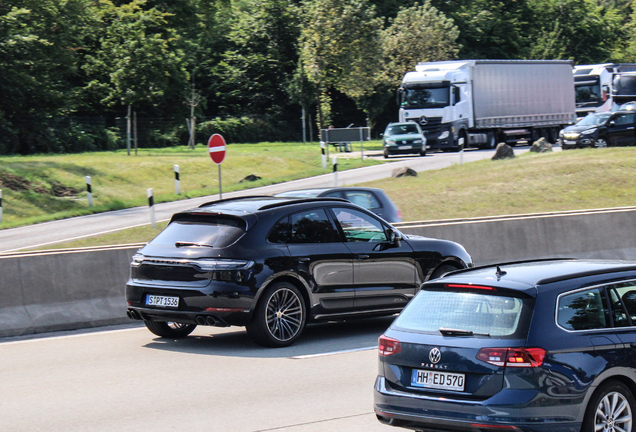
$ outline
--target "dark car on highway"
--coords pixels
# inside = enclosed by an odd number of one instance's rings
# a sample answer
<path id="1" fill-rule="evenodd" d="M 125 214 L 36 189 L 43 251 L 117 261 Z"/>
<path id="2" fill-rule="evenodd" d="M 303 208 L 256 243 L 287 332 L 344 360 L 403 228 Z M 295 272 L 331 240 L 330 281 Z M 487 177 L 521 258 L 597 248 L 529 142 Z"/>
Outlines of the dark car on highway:
<path id="1" fill-rule="evenodd" d="M 298 199 L 271 197 L 246 197 L 213 202 L 174 215 L 166 228 L 133 257 L 126 293 L 129 318 L 143 320 L 150 331 L 164 338 L 181 338 L 191 333 L 197 325 L 230 326 L 245 326 L 249 335 L 260 345 L 277 347 L 290 345 L 299 338 L 307 322 L 347 319 L 395 314 L 403 309 L 424 281 L 449 271 L 473 265 L 462 245 L 449 241 L 405 235 L 372 213 L 343 199 L 333 198 Z"/>
<path id="2" fill-rule="evenodd" d="M 630 146 L 636 144 L 636 113 L 633 111 L 624 111 L 597 113 L 590 114 L 580 120 L 574 125 L 564 128 L 559 134 L 559 143 L 562 149 L 585 148 L 602 148 L 610 146 Z"/>
<path id="3" fill-rule="evenodd" d="M 343 198 L 366 209 L 371 211 L 391 223 L 402 222 L 402 216 L 400 211 L 382 189 L 375 188 L 353 187 L 335 187 L 331 188 L 316 188 L 287 191 L 282 193 L 277 194 L 274 196 L 281 197 L 310 198 L 315 197 L 328 197 Z"/>
<path id="4" fill-rule="evenodd" d="M 636 383 L 636 262 L 581 260 L 546 260 L 540 261 L 494 265 L 453 272 L 439 279 L 427 282 L 379 340 L 379 375 L 375 384 L 375 412 L 381 423 L 415 430 L 435 432 L 531 431 L 536 432 L 577 431 L 588 432 L 633 431 L 634 424 Z"/>

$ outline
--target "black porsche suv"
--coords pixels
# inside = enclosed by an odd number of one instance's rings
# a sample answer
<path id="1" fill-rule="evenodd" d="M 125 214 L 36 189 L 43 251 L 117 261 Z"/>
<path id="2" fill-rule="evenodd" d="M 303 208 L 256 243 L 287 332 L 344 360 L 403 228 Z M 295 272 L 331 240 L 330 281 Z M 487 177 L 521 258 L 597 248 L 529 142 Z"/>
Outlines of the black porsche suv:
<path id="1" fill-rule="evenodd" d="M 151 332 L 164 338 L 182 338 L 190 334 L 197 325 L 228 326 L 245 326 L 252 339 L 263 346 L 280 347 L 295 343 L 307 322 L 394 314 L 400 311 L 414 295 L 422 282 L 452 270 L 472 266 L 471 257 L 460 244 L 449 241 L 405 235 L 374 214 L 343 199 L 333 198 L 296 199 L 272 197 L 246 197 L 207 203 L 197 208 L 175 214 L 166 228 L 133 257 L 126 293 L 129 318 L 143 320 Z"/>

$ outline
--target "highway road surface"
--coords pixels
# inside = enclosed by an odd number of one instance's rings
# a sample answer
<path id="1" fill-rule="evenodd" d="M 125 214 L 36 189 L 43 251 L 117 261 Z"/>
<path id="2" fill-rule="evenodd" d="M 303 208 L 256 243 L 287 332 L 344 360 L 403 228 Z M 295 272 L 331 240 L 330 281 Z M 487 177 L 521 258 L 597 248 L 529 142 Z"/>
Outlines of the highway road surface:
<path id="1" fill-rule="evenodd" d="M 149 211 L 146 206 L 127 209 L 72 218 L 16 228 L 0 230 L 0 252 L 10 252 L 52 244 L 149 224 L 150 220 Z M 408 167 L 420 172 L 427 170 L 444 168 L 460 162 L 466 163 L 492 157 L 494 150 L 484 150 L 470 149 L 462 153 L 430 153 L 425 157 L 391 158 L 389 163 L 368 167 L 338 172 L 338 185 L 343 186 L 390 177 L 395 168 Z M 294 181 L 223 194 L 223 198 L 250 195 L 271 195 L 289 190 L 316 187 L 330 187 L 334 185 L 334 174 L 322 175 Z M 157 221 L 167 220 L 176 212 L 195 207 L 203 203 L 218 199 L 218 194 L 202 197 L 154 205 Z M 529 146 L 514 148 L 517 154 L 528 151 Z M 360 152 L 343 154 L 348 157 L 360 157 Z M 381 154 L 376 153 L 374 157 L 381 158 Z"/>
<path id="2" fill-rule="evenodd" d="M 0 340 L 0 381 L 2 385 L 2 399 L 0 403 L 0 431 L 13 432 L 165 432 L 172 431 L 253 432 L 389 432 L 397 430 L 379 423 L 373 411 L 373 387 L 377 371 L 377 339 L 392 321 L 390 317 L 353 322 L 310 325 L 296 345 L 281 349 L 263 348 L 254 344 L 242 328 L 198 327 L 192 335 L 182 340 L 165 340 L 157 338 L 144 327 L 134 326 L 114 327 L 82 332 L 54 333 L 34 338 L 6 338 Z"/>

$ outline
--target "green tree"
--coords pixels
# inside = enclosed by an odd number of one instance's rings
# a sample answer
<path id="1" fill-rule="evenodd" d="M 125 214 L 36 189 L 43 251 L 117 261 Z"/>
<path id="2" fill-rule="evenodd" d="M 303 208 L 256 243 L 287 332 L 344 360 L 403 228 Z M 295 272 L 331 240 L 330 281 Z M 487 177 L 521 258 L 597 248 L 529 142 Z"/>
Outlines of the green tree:
<path id="1" fill-rule="evenodd" d="M 427 0 L 424 4 L 400 9 L 395 19 L 391 20 L 389 25 L 383 32 L 382 37 L 385 57 L 387 62 L 386 73 L 386 80 L 396 86 L 397 86 L 405 73 L 414 70 L 415 65 L 420 62 L 447 60 L 456 58 L 459 48 L 457 41 L 460 32 L 451 19 L 447 17 L 437 9 Z"/>
<path id="2" fill-rule="evenodd" d="M 331 101 L 328 89 L 333 88 L 354 99 L 363 110 L 368 107 L 364 102 L 372 92 L 377 83 L 377 78 L 382 62 L 381 47 L 379 34 L 383 21 L 376 16 L 374 7 L 364 0 L 305 0 L 303 4 L 303 24 L 300 37 L 301 57 L 309 78 L 318 88 L 319 124 L 320 129 L 330 122 Z"/>
<path id="3" fill-rule="evenodd" d="M 615 9 L 599 5 L 593 0 L 530 0 L 533 8 L 536 12 L 535 19 L 535 41 L 530 47 L 529 58 L 546 58 L 571 59 L 578 63 L 601 63 L 610 60 L 620 36 L 621 18 Z"/>
<path id="4" fill-rule="evenodd" d="M 231 28 L 227 35 L 228 46 L 217 69 L 222 81 L 221 85 L 217 90 L 217 97 L 225 99 L 230 111 L 238 114 L 253 113 L 262 113 L 276 116 L 281 114 L 289 102 L 286 86 L 296 67 L 298 30 L 297 9 L 290 0 L 240 0 L 232 3 L 231 8 L 232 13 Z"/>

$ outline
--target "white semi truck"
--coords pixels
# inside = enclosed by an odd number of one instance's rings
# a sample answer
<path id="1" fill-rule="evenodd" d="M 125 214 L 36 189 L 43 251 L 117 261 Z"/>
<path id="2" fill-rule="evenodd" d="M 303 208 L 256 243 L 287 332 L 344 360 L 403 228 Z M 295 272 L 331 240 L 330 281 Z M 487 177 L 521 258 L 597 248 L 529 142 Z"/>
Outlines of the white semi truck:
<path id="1" fill-rule="evenodd" d="M 619 73 L 636 71 L 636 64 L 630 64 L 604 63 L 606 64 L 578 65 L 574 67 L 573 72 L 575 84 L 576 106 L 577 117 L 581 118 L 590 113 L 611 111 L 615 104 L 613 94 L 613 79 L 615 74 Z"/>
<path id="2" fill-rule="evenodd" d="M 428 62 L 418 64 L 415 71 L 406 73 L 398 93 L 400 122 L 411 121 L 418 122 L 426 134 L 429 148 L 456 151 L 463 147 L 476 146 L 484 148 L 494 148 L 500 141 L 513 145 L 522 140 L 531 141 L 544 137 L 554 144 L 561 128 L 571 124 L 576 120 L 575 111 L 574 82 L 572 72 L 572 62 L 560 60 L 460 60 L 456 61 Z"/>

